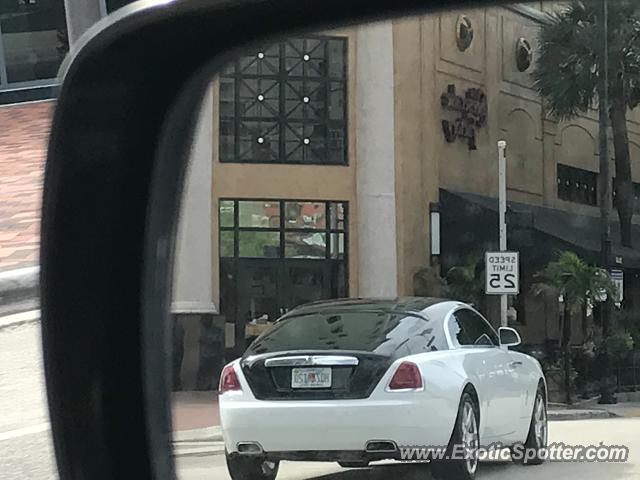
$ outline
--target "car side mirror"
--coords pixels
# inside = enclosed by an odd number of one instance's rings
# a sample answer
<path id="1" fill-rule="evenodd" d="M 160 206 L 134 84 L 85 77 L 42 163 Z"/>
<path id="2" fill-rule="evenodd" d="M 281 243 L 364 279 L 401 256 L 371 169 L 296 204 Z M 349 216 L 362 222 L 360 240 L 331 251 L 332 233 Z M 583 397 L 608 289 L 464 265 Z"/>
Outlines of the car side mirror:
<path id="1" fill-rule="evenodd" d="M 514 328 L 508 327 L 499 327 L 499 338 L 501 347 L 507 347 L 516 346 L 521 344 L 521 338 L 518 332 Z"/>

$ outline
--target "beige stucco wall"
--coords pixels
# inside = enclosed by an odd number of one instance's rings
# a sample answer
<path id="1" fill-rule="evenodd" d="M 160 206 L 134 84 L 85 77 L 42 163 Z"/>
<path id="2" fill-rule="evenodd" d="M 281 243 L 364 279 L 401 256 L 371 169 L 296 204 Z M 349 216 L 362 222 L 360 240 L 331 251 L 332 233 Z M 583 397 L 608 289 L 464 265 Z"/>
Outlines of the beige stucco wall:
<path id="1" fill-rule="evenodd" d="M 431 66 L 433 62 L 433 50 L 430 44 L 434 34 L 435 25 L 433 17 L 413 17 L 393 22 L 395 89 L 395 153 L 398 278 L 398 294 L 403 295 L 413 295 L 413 275 L 420 269 L 428 266 L 430 261 L 429 202 L 437 202 L 439 178 L 438 167 L 438 152 L 433 147 L 437 140 L 439 126 L 436 117 L 430 113 L 439 106 L 439 99 L 433 94 L 434 72 Z"/>

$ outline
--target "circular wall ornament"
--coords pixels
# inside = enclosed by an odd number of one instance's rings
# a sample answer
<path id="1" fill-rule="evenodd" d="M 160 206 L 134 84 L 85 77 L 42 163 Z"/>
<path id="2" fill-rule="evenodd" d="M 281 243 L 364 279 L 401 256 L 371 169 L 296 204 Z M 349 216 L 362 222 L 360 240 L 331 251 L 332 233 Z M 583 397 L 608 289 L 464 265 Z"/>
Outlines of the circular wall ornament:
<path id="1" fill-rule="evenodd" d="M 516 63 L 517 67 L 520 72 L 524 72 L 531 66 L 533 54 L 533 50 L 530 44 L 524 37 L 520 37 L 516 43 Z"/>
<path id="2" fill-rule="evenodd" d="M 473 41 L 474 33 L 472 24 L 469 18 L 464 15 L 459 15 L 456 25 L 456 42 L 458 47 L 460 51 L 464 51 L 468 49 Z"/>

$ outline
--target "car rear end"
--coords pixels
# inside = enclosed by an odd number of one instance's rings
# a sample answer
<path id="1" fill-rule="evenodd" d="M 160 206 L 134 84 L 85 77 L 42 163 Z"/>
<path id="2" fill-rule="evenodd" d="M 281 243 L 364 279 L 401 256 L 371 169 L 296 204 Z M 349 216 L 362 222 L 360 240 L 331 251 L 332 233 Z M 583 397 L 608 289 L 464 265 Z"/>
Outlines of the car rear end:
<path id="1" fill-rule="evenodd" d="M 278 326 L 253 343 L 244 358 L 235 361 L 225 367 L 220 384 L 220 413 L 225 445 L 228 451 L 282 460 L 363 461 L 400 457 L 399 446 L 436 444 L 449 441 L 450 428 L 436 413 L 442 400 L 424 395 L 423 371 L 410 357 L 398 356 L 407 337 L 405 330 L 426 321 L 406 313 L 360 312 L 354 315 L 341 312 L 288 320 L 278 333 Z"/>

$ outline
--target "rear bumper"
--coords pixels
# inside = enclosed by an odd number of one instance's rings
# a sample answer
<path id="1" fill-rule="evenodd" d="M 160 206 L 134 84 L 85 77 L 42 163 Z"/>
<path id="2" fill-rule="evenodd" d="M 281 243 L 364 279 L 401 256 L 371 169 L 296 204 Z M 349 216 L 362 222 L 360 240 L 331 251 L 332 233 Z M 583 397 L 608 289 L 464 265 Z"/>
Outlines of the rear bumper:
<path id="1" fill-rule="evenodd" d="M 371 453 L 363 451 L 348 451 L 333 450 L 331 451 L 291 451 L 269 452 L 265 454 L 264 458 L 268 460 L 286 461 L 327 462 L 369 462 L 393 459 L 400 460 L 400 456 L 399 451 L 392 453 Z"/>
<path id="2" fill-rule="evenodd" d="M 441 400 L 428 398 L 424 392 L 402 393 L 398 394 L 383 392 L 385 398 L 375 399 L 373 394 L 369 399 L 357 400 L 310 401 L 264 401 L 256 400 L 241 392 L 231 392 L 221 396 L 220 401 L 221 424 L 226 448 L 230 452 L 237 452 L 237 445 L 241 442 L 257 442 L 267 455 L 271 453 L 284 460 L 286 451 L 299 459 L 313 460 L 315 451 L 319 459 L 338 460 L 350 459 L 359 460 L 363 455 L 382 458 L 395 458 L 387 453 L 374 455 L 365 453 L 367 443 L 374 440 L 394 442 L 398 446 L 437 446 L 446 445 L 450 438 L 457 410 Z"/>

